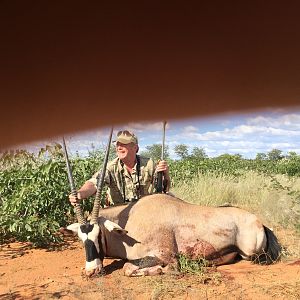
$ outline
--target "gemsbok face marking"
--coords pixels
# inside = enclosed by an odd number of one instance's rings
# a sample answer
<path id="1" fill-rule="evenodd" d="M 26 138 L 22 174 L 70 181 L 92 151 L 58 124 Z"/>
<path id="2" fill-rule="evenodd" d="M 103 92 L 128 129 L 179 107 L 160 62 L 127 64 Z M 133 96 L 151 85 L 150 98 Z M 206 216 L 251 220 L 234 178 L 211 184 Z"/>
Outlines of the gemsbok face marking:
<path id="1" fill-rule="evenodd" d="M 87 276 L 97 275 L 98 273 L 102 272 L 104 255 L 101 242 L 99 244 L 99 238 L 101 235 L 100 228 L 98 224 L 93 224 L 87 223 L 82 225 L 75 223 L 66 228 L 70 230 L 77 233 L 79 238 L 83 242 L 86 254 L 86 260 L 85 271 Z"/>
<path id="2" fill-rule="evenodd" d="M 85 250 L 86 255 L 85 274 L 89 277 L 99 274 L 103 274 L 104 271 L 103 266 L 103 260 L 105 256 L 106 252 L 106 244 L 105 233 L 106 231 L 111 233 L 113 232 L 117 235 L 123 235 L 127 233 L 127 231 L 123 230 L 120 226 L 110 221 L 103 218 L 99 218 L 99 223 L 91 224 L 88 222 L 84 224 L 75 223 L 68 226 L 67 229 L 70 230 L 78 235 L 79 239 L 83 242 Z"/>
<path id="3" fill-rule="evenodd" d="M 86 253 L 86 266 L 85 271 L 87 276 L 91 276 L 97 274 L 102 271 L 103 267 L 103 261 L 105 254 L 102 248 L 106 243 L 99 242 L 99 237 L 101 241 L 101 237 L 101 231 L 98 222 L 98 217 L 101 204 L 101 197 L 102 189 L 104 182 L 104 178 L 106 167 L 108 160 L 109 153 L 113 130 L 113 126 L 110 132 L 107 146 L 104 160 L 102 170 L 98 179 L 97 184 L 96 197 L 95 197 L 93 209 L 91 213 L 91 218 L 89 222 L 84 218 L 80 204 L 76 203 L 74 206 L 77 219 L 79 223 L 77 224 L 73 224 L 67 228 L 77 233 L 80 239 L 83 241 Z M 73 178 L 72 171 L 64 138 L 63 139 L 63 147 L 66 163 L 68 178 L 70 185 L 71 189 L 71 193 L 76 200 L 78 200 L 78 195 Z M 103 234 L 102 238 L 104 238 Z"/>

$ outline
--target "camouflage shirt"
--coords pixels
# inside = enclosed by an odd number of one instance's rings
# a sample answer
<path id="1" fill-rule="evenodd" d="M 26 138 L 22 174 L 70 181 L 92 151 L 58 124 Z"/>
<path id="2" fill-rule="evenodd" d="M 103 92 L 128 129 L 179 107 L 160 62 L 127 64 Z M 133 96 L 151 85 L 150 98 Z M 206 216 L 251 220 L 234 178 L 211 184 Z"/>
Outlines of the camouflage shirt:
<path id="1" fill-rule="evenodd" d="M 111 205 L 124 203 L 125 202 L 137 200 L 143 196 L 148 195 L 153 193 L 154 189 L 153 181 L 154 177 L 155 167 L 153 160 L 148 158 L 137 155 L 137 162 L 133 168 L 131 175 L 127 170 L 127 169 L 119 158 L 117 158 L 108 163 L 104 181 L 108 188 L 107 193 L 107 199 L 109 204 Z M 97 171 L 89 181 L 91 182 L 97 187 L 97 180 L 99 173 Z"/>

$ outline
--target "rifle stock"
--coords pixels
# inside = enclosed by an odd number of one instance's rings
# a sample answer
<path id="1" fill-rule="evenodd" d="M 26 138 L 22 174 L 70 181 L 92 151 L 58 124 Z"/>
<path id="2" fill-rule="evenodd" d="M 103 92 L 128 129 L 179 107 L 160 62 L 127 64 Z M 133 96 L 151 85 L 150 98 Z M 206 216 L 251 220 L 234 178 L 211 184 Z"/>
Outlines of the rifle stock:
<path id="1" fill-rule="evenodd" d="M 158 172 L 157 175 L 157 181 L 156 192 L 158 193 L 162 193 L 164 191 L 163 180 L 163 172 L 161 171 L 162 172 Z"/>

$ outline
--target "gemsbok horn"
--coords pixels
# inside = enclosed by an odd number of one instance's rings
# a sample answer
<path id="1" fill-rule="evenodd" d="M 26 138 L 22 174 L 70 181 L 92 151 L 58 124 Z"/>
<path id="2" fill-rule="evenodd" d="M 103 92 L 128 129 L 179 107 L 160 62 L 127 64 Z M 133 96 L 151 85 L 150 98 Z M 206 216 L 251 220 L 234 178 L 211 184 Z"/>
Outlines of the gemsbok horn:
<path id="1" fill-rule="evenodd" d="M 76 189 L 72 173 L 72 169 L 70 163 L 67 150 L 65 140 L 63 136 L 63 147 L 65 158 L 67 170 L 68 178 L 71 190 L 71 194 L 76 198 L 77 201 L 77 189 Z M 77 218 L 79 224 L 86 224 L 86 220 L 84 219 L 81 207 L 82 206 L 78 203 L 76 203 L 75 206 L 75 211 Z"/>

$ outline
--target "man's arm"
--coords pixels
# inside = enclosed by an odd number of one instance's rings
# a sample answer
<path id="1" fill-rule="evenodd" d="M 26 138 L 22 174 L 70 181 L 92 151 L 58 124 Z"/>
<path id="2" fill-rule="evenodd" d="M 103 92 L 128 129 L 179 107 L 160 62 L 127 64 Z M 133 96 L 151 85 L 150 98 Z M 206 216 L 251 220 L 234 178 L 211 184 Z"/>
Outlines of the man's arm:
<path id="1" fill-rule="evenodd" d="M 96 188 L 96 187 L 92 182 L 88 181 L 87 180 L 79 190 L 78 189 L 77 196 L 78 200 L 80 201 L 89 197 L 95 194 L 97 189 Z M 73 206 L 77 203 L 76 198 L 72 195 L 70 193 L 69 198 L 69 200 Z"/>

